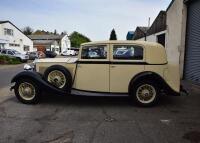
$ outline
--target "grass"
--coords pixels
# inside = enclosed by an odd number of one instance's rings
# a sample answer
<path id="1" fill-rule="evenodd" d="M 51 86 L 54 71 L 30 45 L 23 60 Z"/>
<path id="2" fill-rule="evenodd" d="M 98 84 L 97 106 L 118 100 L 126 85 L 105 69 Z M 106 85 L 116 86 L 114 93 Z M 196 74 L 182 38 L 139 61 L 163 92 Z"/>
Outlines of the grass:
<path id="1" fill-rule="evenodd" d="M 10 64 L 13 65 L 17 64 L 21 64 L 20 60 L 14 57 L 10 57 L 5 55 L 0 55 L 0 65 Z"/>

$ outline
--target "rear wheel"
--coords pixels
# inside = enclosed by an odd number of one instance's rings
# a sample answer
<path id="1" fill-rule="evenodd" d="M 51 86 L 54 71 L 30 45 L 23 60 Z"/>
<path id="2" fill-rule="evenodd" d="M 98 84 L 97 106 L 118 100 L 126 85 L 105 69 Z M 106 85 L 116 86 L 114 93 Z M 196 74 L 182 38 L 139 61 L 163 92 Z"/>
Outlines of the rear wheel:
<path id="1" fill-rule="evenodd" d="M 40 95 L 39 96 L 40 92 L 40 91 L 38 87 L 34 81 L 27 79 L 19 79 L 21 80 L 17 81 L 14 88 L 15 94 L 18 100 L 25 104 L 33 104 L 38 103 Z"/>
<path id="2" fill-rule="evenodd" d="M 135 83 L 132 88 L 131 94 L 134 99 L 134 100 L 138 105 L 142 106 L 147 107 L 155 105 L 158 101 L 159 95 L 159 89 L 157 85 L 151 81 L 140 81 L 142 82 Z"/>

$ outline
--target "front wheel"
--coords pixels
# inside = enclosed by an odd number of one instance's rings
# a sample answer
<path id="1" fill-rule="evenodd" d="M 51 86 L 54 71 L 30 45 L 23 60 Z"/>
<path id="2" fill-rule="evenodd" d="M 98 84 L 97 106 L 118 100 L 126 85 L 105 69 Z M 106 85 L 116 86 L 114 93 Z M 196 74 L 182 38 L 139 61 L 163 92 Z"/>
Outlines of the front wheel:
<path id="1" fill-rule="evenodd" d="M 38 103 L 40 95 L 39 96 L 40 92 L 40 91 L 38 87 L 34 81 L 27 79 L 20 79 L 20 80 L 16 82 L 14 89 L 15 94 L 18 100 L 25 104 L 33 104 Z"/>
<path id="2" fill-rule="evenodd" d="M 132 88 L 131 95 L 134 99 L 135 102 L 140 106 L 147 107 L 155 105 L 157 103 L 159 96 L 159 89 L 157 85 L 151 81 L 142 81 L 140 82 L 135 84 Z"/>

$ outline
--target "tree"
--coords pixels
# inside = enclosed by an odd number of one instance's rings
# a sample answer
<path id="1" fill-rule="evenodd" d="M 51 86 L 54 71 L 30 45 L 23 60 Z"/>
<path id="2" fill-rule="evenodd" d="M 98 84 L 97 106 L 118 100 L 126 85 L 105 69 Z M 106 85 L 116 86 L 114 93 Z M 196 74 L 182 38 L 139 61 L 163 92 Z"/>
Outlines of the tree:
<path id="1" fill-rule="evenodd" d="M 88 42 L 92 41 L 90 39 L 82 34 L 75 31 L 71 34 L 70 34 L 69 38 L 71 42 L 72 47 L 76 47 L 79 48 L 82 43 Z"/>
<path id="2" fill-rule="evenodd" d="M 32 34 L 35 35 L 45 35 L 47 33 L 43 30 L 37 30 Z"/>
<path id="3" fill-rule="evenodd" d="M 55 33 L 43 30 L 37 30 L 33 33 L 31 34 L 34 35 L 53 35 Z"/>
<path id="4" fill-rule="evenodd" d="M 57 30 L 55 28 L 54 33 L 54 35 L 57 35 Z"/>
<path id="5" fill-rule="evenodd" d="M 25 35 L 31 35 L 32 34 L 34 30 L 30 27 L 28 26 L 27 26 L 23 28 L 22 31 Z"/>
<path id="6" fill-rule="evenodd" d="M 117 36 L 116 33 L 114 29 L 112 29 L 110 36 L 110 40 L 117 40 Z"/>
<path id="7" fill-rule="evenodd" d="M 61 35 L 67 35 L 67 33 L 68 32 L 65 31 L 61 32 Z"/>

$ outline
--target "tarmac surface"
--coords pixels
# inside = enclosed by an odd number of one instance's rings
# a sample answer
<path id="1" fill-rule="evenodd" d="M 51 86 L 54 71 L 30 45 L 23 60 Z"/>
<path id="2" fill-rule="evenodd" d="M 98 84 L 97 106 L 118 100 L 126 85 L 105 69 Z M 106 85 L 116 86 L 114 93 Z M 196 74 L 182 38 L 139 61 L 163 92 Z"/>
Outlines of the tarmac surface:
<path id="1" fill-rule="evenodd" d="M 0 67 L 0 142 L 13 143 L 24 143 L 28 142 L 33 143 L 112 143 L 200 143 L 200 88 L 187 82 L 183 82 L 190 94 L 186 96 L 175 97 L 171 96 L 162 96 L 158 105 L 150 108 L 142 108 L 132 105 L 129 98 L 113 97 L 89 97 L 67 96 L 52 95 L 44 94 L 40 103 L 35 105 L 26 105 L 21 103 L 15 98 L 14 93 L 9 91 L 9 85 L 11 78 L 23 68 L 23 64 L 18 66 Z"/>

